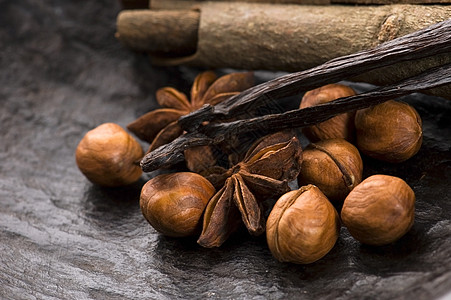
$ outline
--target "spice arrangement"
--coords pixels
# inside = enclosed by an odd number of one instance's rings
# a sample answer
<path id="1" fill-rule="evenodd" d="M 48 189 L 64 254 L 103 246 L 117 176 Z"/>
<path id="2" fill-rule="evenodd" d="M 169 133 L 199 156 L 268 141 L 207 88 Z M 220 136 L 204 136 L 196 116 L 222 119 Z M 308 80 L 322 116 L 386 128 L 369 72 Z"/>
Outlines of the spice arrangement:
<path id="1" fill-rule="evenodd" d="M 347 227 L 351 235 L 361 243 L 376 246 L 386 245 L 396 241 L 409 231 L 414 221 L 415 193 L 401 178 L 379 174 L 362 179 L 364 165 L 361 154 L 388 163 L 405 162 L 419 151 L 422 141 L 422 121 L 412 106 L 391 99 L 414 92 L 449 85 L 451 81 L 451 67 L 447 64 L 429 68 L 422 72 L 389 85 L 382 86 L 368 92 L 358 94 L 349 87 L 335 82 L 359 75 L 362 68 L 373 70 L 427 57 L 449 53 L 451 42 L 447 32 L 451 23 L 446 21 L 381 44 L 374 48 L 334 59 L 310 69 L 286 75 L 255 86 L 252 72 L 232 73 L 219 77 L 211 71 L 201 73 L 194 80 L 189 100 L 185 94 L 169 86 L 156 91 L 156 99 L 162 108 L 147 113 L 126 126 L 132 133 L 151 146 L 146 153 L 135 150 L 136 140 L 121 128 L 114 128 L 124 136 L 116 140 L 113 132 L 105 131 L 104 126 L 115 127 L 111 124 L 101 125 L 83 138 L 76 152 L 78 168 L 94 183 L 109 186 L 128 184 L 138 179 L 141 171 L 148 172 L 185 162 L 186 168 L 150 179 L 142 188 L 139 205 L 145 218 L 155 230 L 164 235 L 175 237 L 193 236 L 203 248 L 219 247 L 243 225 L 251 235 L 257 236 L 265 234 L 269 250 L 278 261 L 306 264 L 320 260 L 333 248 L 339 236 L 341 225 Z M 297 110 L 280 112 L 276 99 L 304 93 Z M 269 99 L 275 104 L 274 109 L 262 115 L 257 111 Z M 302 150 L 297 128 L 312 142 Z M 123 149 L 117 153 L 100 149 Z"/>
<path id="2" fill-rule="evenodd" d="M 143 215 L 153 228 L 162 234 L 174 237 L 194 236 L 202 247 L 219 247 L 243 224 L 250 234 L 258 236 L 265 233 L 270 251 L 278 260 L 302 264 L 311 263 L 325 256 L 333 247 L 338 238 L 342 222 L 357 240 L 370 245 L 384 245 L 395 241 L 403 236 L 413 224 L 415 196 L 412 190 L 402 179 L 385 175 L 374 175 L 362 181 L 363 163 L 358 148 L 342 137 L 314 137 L 318 140 L 303 150 L 294 130 L 284 130 L 258 138 L 244 153 L 228 153 L 229 161 L 227 167 L 221 166 L 209 146 L 195 147 L 199 161 L 203 156 L 209 162 L 199 167 L 200 173 L 183 171 L 160 175 L 149 180 L 141 189 L 140 204 Z M 136 168 L 138 159 L 144 153 L 135 150 L 136 141 L 116 124 L 104 124 L 86 134 L 76 150 L 77 164 L 88 179 L 97 184 L 110 186 L 127 184 L 138 179 Z M 357 140 L 354 135 L 372 136 L 360 124 L 377 122 L 379 116 L 396 115 L 399 122 L 382 122 L 386 138 L 379 141 L 377 136 L 373 138 L 376 152 L 392 151 L 386 156 L 373 156 L 381 160 L 397 161 L 389 158 L 401 156 L 405 160 L 416 154 L 422 142 L 421 120 L 413 107 L 402 102 L 388 101 L 372 107 L 349 114 L 335 116 L 335 120 L 317 123 L 314 128 L 326 128 L 330 121 L 354 123 L 357 130 L 346 136 L 351 141 Z M 218 99 L 227 99 L 226 95 L 238 93 L 235 87 L 248 85 L 249 73 L 239 74 L 233 73 L 220 78 L 217 82 L 233 82 L 215 88 L 213 72 L 205 72 L 196 77 L 192 90 L 192 99 L 204 99 L 198 94 L 209 95 L 212 89 L 217 90 Z M 339 85 L 327 85 L 306 93 L 300 102 L 301 108 L 307 100 L 313 108 L 319 103 L 355 93 L 350 87 Z M 166 113 L 171 109 L 156 109 L 128 125 L 153 146 L 162 134 L 153 134 L 153 140 L 141 132 L 162 128 L 174 121 L 147 116 L 161 112 Z M 169 88 L 164 88 L 156 93 L 160 104 L 176 107 L 182 102 L 180 115 L 188 110 L 189 104 L 181 93 Z M 400 128 L 415 135 L 395 134 Z M 291 190 L 289 182 L 298 182 L 298 188 Z M 120 172 L 111 171 L 111 166 L 122 166 Z M 336 93 L 328 91 L 325 101 L 322 95 L 329 89 L 338 89 Z M 117 174 L 124 180 L 119 180 L 106 174 Z M 120 149 L 120 155 L 115 153 L 107 149 Z M 373 115 L 368 110 L 385 112 Z M 94 177 L 88 170 L 99 171 Z M 186 159 L 187 166 L 194 165 Z M 239 84 L 240 79 L 248 83 Z"/>
<path id="3" fill-rule="evenodd" d="M 326 195 L 341 222 L 337 239 L 329 252 L 313 263 L 280 262 L 271 252 L 266 229 L 279 196 L 265 197 L 252 193 L 261 206 L 265 222 L 265 232 L 257 236 L 250 234 L 232 197 L 238 227 L 219 247 L 205 248 L 196 243 L 202 232 L 205 204 L 199 199 L 185 202 L 193 207 L 182 220 L 201 214 L 194 231 L 185 237 L 172 237 L 159 232 L 147 221 L 140 207 L 140 194 L 144 185 L 159 174 L 188 173 L 189 177 L 197 180 L 186 164 L 186 149 L 179 152 L 174 141 L 189 137 L 191 145 L 207 140 L 221 171 L 227 171 L 241 162 L 251 145 L 264 136 L 282 131 L 264 123 L 262 117 L 273 120 L 287 111 L 266 109 L 273 103 L 284 109 L 296 110 L 306 92 L 337 82 L 352 87 L 358 93 L 345 101 L 366 100 L 372 86 L 358 82 L 345 71 L 335 78 L 310 87 L 291 86 L 296 77 L 293 73 L 256 70 L 153 66 L 146 52 L 136 53 L 113 38 L 115 18 L 119 11 L 118 2 L 92 1 L 83 3 L 83 10 L 76 1 L 26 1 L 3 1 L 0 12 L 4 26 L 0 28 L 4 81 L 1 90 L 2 148 L 0 218 L 2 253 L 0 266 L 1 298 L 78 299 L 210 299 L 386 299 L 441 299 L 451 292 L 451 195 L 448 190 L 451 179 L 451 101 L 429 95 L 425 92 L 390 99 L 405 101 L 414 107 L 422 118 L 423 138 L 419 152 L 402 163 L 390 163 L 371 158 L 358 149 L 363 165 L 361 182 L 374 174 L 395 176 L 404 180 L 415 193 L 414 224 L 400 239 L 385 246 L 363 244 L 351 235 L 351 225 L 343 224 L 342 205 Z M 255 84 L 232 98 L 200 110 L 206 115 L 214 112 L 214 118 L 191 123 L 193 127 L 182 127 L 183 133 L 160 150 L 173 149 L 172 154 L 182 160 L 146 173 L 140 165 L 143 156 L 161 153 L 158 148 L 148 153 L 151 143 L 142 140 L 126 126 L 150 111 L 164 108 L 156 100 L 157 89 L 169 87 L 184 93 L 191 103 L 191 87 L 197 75 L 212 69 L 218 78 L 231 73 L 254 71 Z M 104 187 L 90 182 L 76 166 L 76 147 L 85 134 L 103 124 L 115 122 L 141 145 L 140 155 L 126 164 L 141 173 L 137 182 L 119 187 Z M 316 112 L 328 113 L 340 108 L 341 99 L 302 109 L 302 119 L 311 125 L 289 125 L 302 145 L 301 169 L 297 178 L 287 184 L 291 192 L 310 184 L 298 183 L 310 146 L 303 129 L 325 121 Z M 225 112 L 251 91 L 271 91 L 272 84 L 282 79 L 291 90 L 279 99 L 280 90 L 262 98 L 260 107 L 251 100 L 249 107 L 258 107 L 255 115 L 244 104 L 222 120 L 219 111 Z M 105 179 L 117 172 L 106 167 L 116 165 L 113 159 L 97 168 Z M 180 180 L 167 180 L 165 185 L 175 189 L 177 181 L 189 183 L 193 196 L 197 186 L 183 176 Z M 98 155 L 105 158 L 121 146 L 114 147 L 112 138 Z M 315 229 L 305 223 L 291 231 L 279 227 L 279 233 L 296 235 L 298 228 Z M 316 240 L 312 237 L 297 241 L 305 249 Z M 227 150 L 227 143 L 238 153 L 232 157 L 220 153 Z M 293 240 L 284 236 L 280 247 L 293 245 Z M 197 110 L 181 117 L 185 120 L 200 114 Z M 242 0 L 233 2 L 265 1 L 284 2 L 289 0 Z M 211 195 L 203 196 L 209 200 L 224 186 L 219 185 Z M 405 60 L 397 64 L 407 69 L 412 61 Z M 425 81 L 418 80 L 412 87 L 426 86 Z M 327 75 L 329 68 L 323 67 L 320 79 Z M 224 129 L 234 127 L 244 134 L 231 130 L 229 135 Z M 248 131 L 257 120 L 263 125 Z M 280 224 L 292 212 L 286 209 Z M 329 243 L 316 248 L 327 252 Z M 354 141 L 346 140 L 357 149 L 354 127 Z M 436 44 L 443 40 L 431 36 L 431 41 Z M 104 132 L 98 137 L 106 141 L 108 134 Z M 323 231 L 333 233 L 332 224 Z M 399 51 L 405 54 L 415 52 L 410 49 Z M 209 191 L 207 184 L 202 184 L 202 191 Z M 316 183 L 317 188 L 325 195 L 326 191 Z M 173 223 L 172 227 L 183 229 L 182 225 Z M 247 52 L 249 59 L 259 55 Z M 323 219 L 334 221 L 323 212 Z M 374 61 L 385 60 L 375 54 Z M 198 175 L 206 179 L 207 173 L 202 172 Z M 406 72 L 406 77 L 419 74 Z M 281 249 L 286 257 L 289 249 Z M 393 85 L 379 84 L 381 88 Z M 333 236 L 327 239 L 332 244 Z"/>

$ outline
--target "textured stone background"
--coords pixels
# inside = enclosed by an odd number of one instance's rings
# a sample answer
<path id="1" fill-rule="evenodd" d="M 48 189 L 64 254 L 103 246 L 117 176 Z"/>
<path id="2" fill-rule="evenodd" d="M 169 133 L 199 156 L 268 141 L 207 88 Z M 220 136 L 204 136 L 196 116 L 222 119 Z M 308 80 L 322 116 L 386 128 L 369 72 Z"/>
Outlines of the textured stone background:
<path id="1" fill-rule="evenodd" d="M 197 70 L 184 68 L 152 68 L 145 57 L 123 49 L 114 38 L 115 20 L 120 5 L 113 1 L 25 0 L 0 0 L 0 279 L 0 299 L 188 299 L 192 298 L 259 299 L 438 299 L 451 292 L 451 197 L 449 193 L 451 178 L 451 101 L 417 95 L 404 99 L 416 107 L 424 120 L 425 140 L 420 153 L 408 162 L 394 166 L 365 159 L 365 176 L 378 172 L 402 177 L 412 186 L 417 196 L 416 222 L 412 230 L 396 244 L 380 248 L 366 247 L 353 240 L 344 228 L 334 250 L 319 262 L 306 266 L 279 263 L 273 259 L 263 238 L 250 238 L 244 231 L 235 235 L 221 249 L 202 249 L 191 239 L 171 239 L 160 236 L 146 223 L 138 207 L 139 191 L 146 178 L 131 187 L 119 189 L 104 189 L 91 185 L 79 172 L 74 161 L 74 149 L 85 132 L 101 123 L 111 121 L 124 125 L 154 106 L 153 96 L 158 86 L 171 85 L 187 89 Z"/>

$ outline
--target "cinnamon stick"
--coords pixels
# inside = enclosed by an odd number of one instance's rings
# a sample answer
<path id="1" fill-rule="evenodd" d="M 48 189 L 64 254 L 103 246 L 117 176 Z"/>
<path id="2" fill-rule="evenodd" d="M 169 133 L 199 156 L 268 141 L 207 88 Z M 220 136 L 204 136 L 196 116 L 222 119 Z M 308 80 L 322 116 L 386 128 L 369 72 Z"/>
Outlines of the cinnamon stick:
<path id="1" fill-rule="evenodd" d="M 210 1 L 233 2 L 241 2 L 262 3 L 285 4 L 300 4 L 304 5 L 309 4 L 321 5 L 334 4 L 386 4 L 442 4 L 451 3 L 451 0 L 208 0 Z M 200 2 L 204 2 L 204 0 L 196 0 L 198 1 L 190 0 L 150 0 L 150 8 L 155 9 L 189 9 L 198 6 Z"/>
<path id="2" fill-rule="evenodd" d="M 164 13 L 151 11 L 152 10 L 127 10 L 120 13 L 117 19 L 117 31 L 115 36 L 119 40 L 126 46 L 136 51 L 151 52 L 155 55 L 162 55 L 168 57 L 193 54 L 195 52 L 198 39 L 198 33 L 200 14 L 196 11 L 165 11 Z"/>
<path id="3" fill-rule="evenodd" d="M 313 67 L 330 59 L 373 47 L 381 43 L 451 18 L 451 7 L 442 5 L 428 6 L 418 5 L 350 6 L 333 5 L 321 6 L 276 5 L 253 3 L 202 2 L 196 1 L 199 14 L 195 14 L 190 10 L 133 10 L 120 12 L 117 19 L 117 31 L 119 39 L 133 49 L 154 52 L 155 47 L 167 39 L 175 38 L 184 40 L 182 43 L 198 49 L 199 55 L 175 59 L 154 59 L 155 63 L 170 64 L 187 63 L 219 66 L 226 64 L 233 67 L 247 69 L 270 69 L 291 71 Z M 254 58 L 249 61 L 248 57 L 249 53 L 256 53 Z M 234 58 L 221 57 L 232 53 Z M 197 57 L 205 53 L 207 58 Z M 199 38 L 193 39 L 194 34 Z M 161 27 L 168 28 L 161 31 Z M 128 39 L 134 39 L 133 43 Z"/>
<path id="4" fill-rule="evenodd" d="M 195 48 L 195 54 L 181 55 L 175 59 L 173 55 L 150 54 L 152 62 L 157 65 L 176 65 L 180 64 L 212 68 L 230 67 L 238 69 L 257 70 L 261 69 L 293 72 L 308 69 L 332 59 L 374 47 L 379 44 L 451 18 L 451 6 L 439 5 L 342 6 L 338 5 L 318 6 L 247 3 L 199 2 L 198 10 L 200 17 L 198 28 L 184 26 L 183 33 L 176 35 L 188 43 L 182 46 L 190 51 Z M 158 33 L 146 33 L 155 37 L 149 41 L 143 33 L 155 30 L 150 25 L 142 26 L 126 27 L 124 23 L 132 21 L 142 17 L 166 19 L 167 28 L 176 27 L 168 25 L 178 21 L 168 17 L 169 11 L 146 11 L 124 11 L 118 17 L 118 31 L 121 42 L 128 44 L 127 36 L 142 37 L 140 42 L 138 38 L 133 41 L 137 46 L 149 44 L 155 47 L 162 41 L 172 40 L 173 35 L 163 31 L 158 39 Z M 428 68 L 451 62 L 451 52 L 443 55 L 407 64 L 403 64 L 375 73 L 366 73 L 361 68 L 357 80 L 379 85 L 389 84 L 422 72 Z M 451 97 L 449 91 L 441 89 L 430 93 L 438 96 Z M 157 52 L 156 48 L 148 48 L 149 52 Z M 197 44 L 193 38 L 188 40 L 194 34 L 197 38 Z M 147 50 L 141 46 L 140 51 Z M 126 32 L 131 30 L 139 32 Z"/>
<path id="5" fill-rule="evenodd" d="M 150 0 L 150 9 L 189 9 L 197 7 L 200 4 L 206 1 L 202 0 Z M 329 4 L 333 1 L 338 1 L 336 0 L 212 0 L 218 2 L 237 2 L 260 3 L 285 4 L 313 4 L 317 5 L 319 4 L 324 5 Z M 431 0 L 421 0 L 421 1 L 433 1 Z M 420 1 L 420 0 L 415 0 L 416 1 Z"/>

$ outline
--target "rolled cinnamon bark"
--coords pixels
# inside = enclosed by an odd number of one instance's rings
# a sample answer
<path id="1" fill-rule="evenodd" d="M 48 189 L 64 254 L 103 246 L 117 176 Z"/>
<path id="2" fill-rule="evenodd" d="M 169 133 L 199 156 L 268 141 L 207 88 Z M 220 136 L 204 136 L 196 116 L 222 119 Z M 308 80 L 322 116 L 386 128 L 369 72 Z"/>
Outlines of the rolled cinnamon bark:
<path id="1" fill-rule="evenodd" d="M 177 65 L 181 64 L 214 68 L 226 67 L 239 69 L 256 70 L 260 69 L 284 71 L 298 71 L 310 68 L 335 58 L 371 48 L 381 43 L 418 30 L 447 19 L 451 18 L 451 6 L 435 5 L 395 5 L 373 6 L 347 6 L 335 5 L 321 6 L 244 3 L 205 2 L 198 6 L 200 17 L 198 29 L 194 33 L 194 27 L 190 27 L 193 32 L 184 31 L 180 36 L 186 41 L 185 37 L 195 34 L 198 38 L 193 55 L 182 55 L 178 57 L 158 54 L 151 54 L 152 63 L 159 65 Z M 388 84 L 419 73 L 431 67 L 451 62 L 451 53 L 409 63 L 406 63 L 361 75 L 358 79 L 365 82 L 376 84 Z M 133 35 L 129 31 L 150 32 L 156 31 L 152 26 L 142 26 L 128 27 L 123 23 L 134 22 L 145 14 L 153 13 L 162 16 L 167 15 L 169 11 L 148 11 L 124 11 L 119 16 L 117 25 L 120 40 L 127 45 L 131 45 L 128 36 Z M 151 41 L 135 39 L 134 43 L 138 45 L 150 44 L 155 45 L 168 38 L 167 34 Z M 434 94 L 444 97 L 451 97 L 451 90 L 446 89 Z M 166 17 L 168 24 L 174 20 Z M 158 52 L 148 47 L 148 52 Z"/>
<path id="2" fill-rule="evenodd" d="M 171 11 L 154 11 L 146 9 L 147 10 L 128 10 L 121 12 L 118 16 L 116 38 L 120 40 L 126 46 L 136 51 L 145 52 L 151 52 L 154 56 L 157 55 L 168 58 L 176 56 L 185 56 L 195 53 L 198 39 L 198 31 L 199 27 L 200 13 L 196 11 Z"/>
<path id="3" fill-rule="evenodd" d="M 195 7 L 205 1 L 203 0 L 151 0 L 149 4 L 151 9 L 189 9 Z M 211 2 L 237 2 L 260 3 L 285 4 L 309 4 L 322 5 L 331 4 L 331 1 L 338 1 L 336 0 L 214 0 Z M 422 0 L 414 0 L 417 1 L 424 1 Z M 427 1 L 433 1 L 431 0 L 424 0 Z"/>
<path id="4" fill-rule="evenodd" d="M 440 4 L 451 3 L 451 0 L 207 0 L 210 1 L 233 2 L 245 2 L 262 3 L 285 4 L 313 4 L 317 5 L 336 4 Z M 150 8 L 155 9 L 188 9 L 198 5 L 205 0 L 150 0 Z"/>

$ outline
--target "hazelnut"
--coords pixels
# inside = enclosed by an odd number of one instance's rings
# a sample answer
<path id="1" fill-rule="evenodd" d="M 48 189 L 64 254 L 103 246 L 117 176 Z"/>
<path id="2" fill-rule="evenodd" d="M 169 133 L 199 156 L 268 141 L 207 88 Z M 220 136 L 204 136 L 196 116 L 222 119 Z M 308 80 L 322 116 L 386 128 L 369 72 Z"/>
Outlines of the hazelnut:
<path id="1" fill-rule="evenodd" d="M 341 213 L 341 217 L 343 222 L 353 237 L 362 243 L 370 245 L 385 245 L 396 241 L 409 231 L 414 221 L 414 215 L 415 195 L 413 191 L 406 182 L 399 178 L 386 175 L 373 175 L 360 183 L 347 197 L 344 202 Z"/>
<path id="2" fill-rule="evenodd" d="M 266 228 L 267 243 L 271 252 L 276 259 L 282 262 L 291 262 L 301 264 L 306 264 L 314 262 L 326 255 L 334 246 L 339 234 L 340 224 L 338 214 L 333 206 L 326 197 L 316 186 L 309 185 L 300 188 L 299 190 L 290 191 L 279 198 L 271 212 L 268 218 Z"/>
<path id="3" fill-rule="evenodd" d="M 310 184 L 316 185 L 327 197 L 330 201 L 337 202 L 342 202 L 349 193 L 356 185 L 360 183 L 362 179 L 363 163 L 358 150 L 355 146 L 343 139 L 329 139 L 310 144 L 304 151 L 301 169 L 298 179 L 299 186 Z"/>
<path id="4" fill-rule="evenodd" d="M 422 143 L 422 122 L 420 117 L 414 108 L 406 103 L 391 100 L 384 103 L 365 109 L 357 111 L 355 118 L 356 134 L 356 145 L 361 152 L 373 158 L 394 163 L 402 162 L 410 158 L 418 152 Z"/>
<path id="5" fill-rule="evenodd" d="M 177 173 L 167 174 L 160 175 L 150 180 L 143 186 L 140 197 L 140 206 L 143 214 L 147 221 L 159 232 L 165 235 L 175 237 L 180 237 L 189 236 L 195 234 L 200 230 L 201 218 L 204 210 L 208 202 L 215 192 L 214 188 L 210 182 L 199 174 L 188 172 L 181 172 Z"/>
<path id="6" fill-rule="evenodd" d="M 348 113 L 340 114 L 328 120 L 312 126 L 306 127 L 302 130 L 304 134 L 310 141 L 314 142 L 327 139 L 336 138 L 342 138 L 352 142 L 354 138 L 354 112 L 350 112 Z M 300 108 L 304 108 L 330 102 L 339 98 L 351 96 L 356 94 L 352 88 L 341 84 L 329 84 L 305 93 L 301 101 Z"/>
<path id="7" fill-rule="evenodd" d="M 138 163 L 144 154 L 140 144 L 128 133 L 119 125 L 112 123 L 105 123 L 87 132 L 78 145 L 75 154 L 77 166 L 84 175 L 92 182 L 99 185 L 111 187 L 128 185 L 136 181 L 140 178 L 142 171 Z"/>

